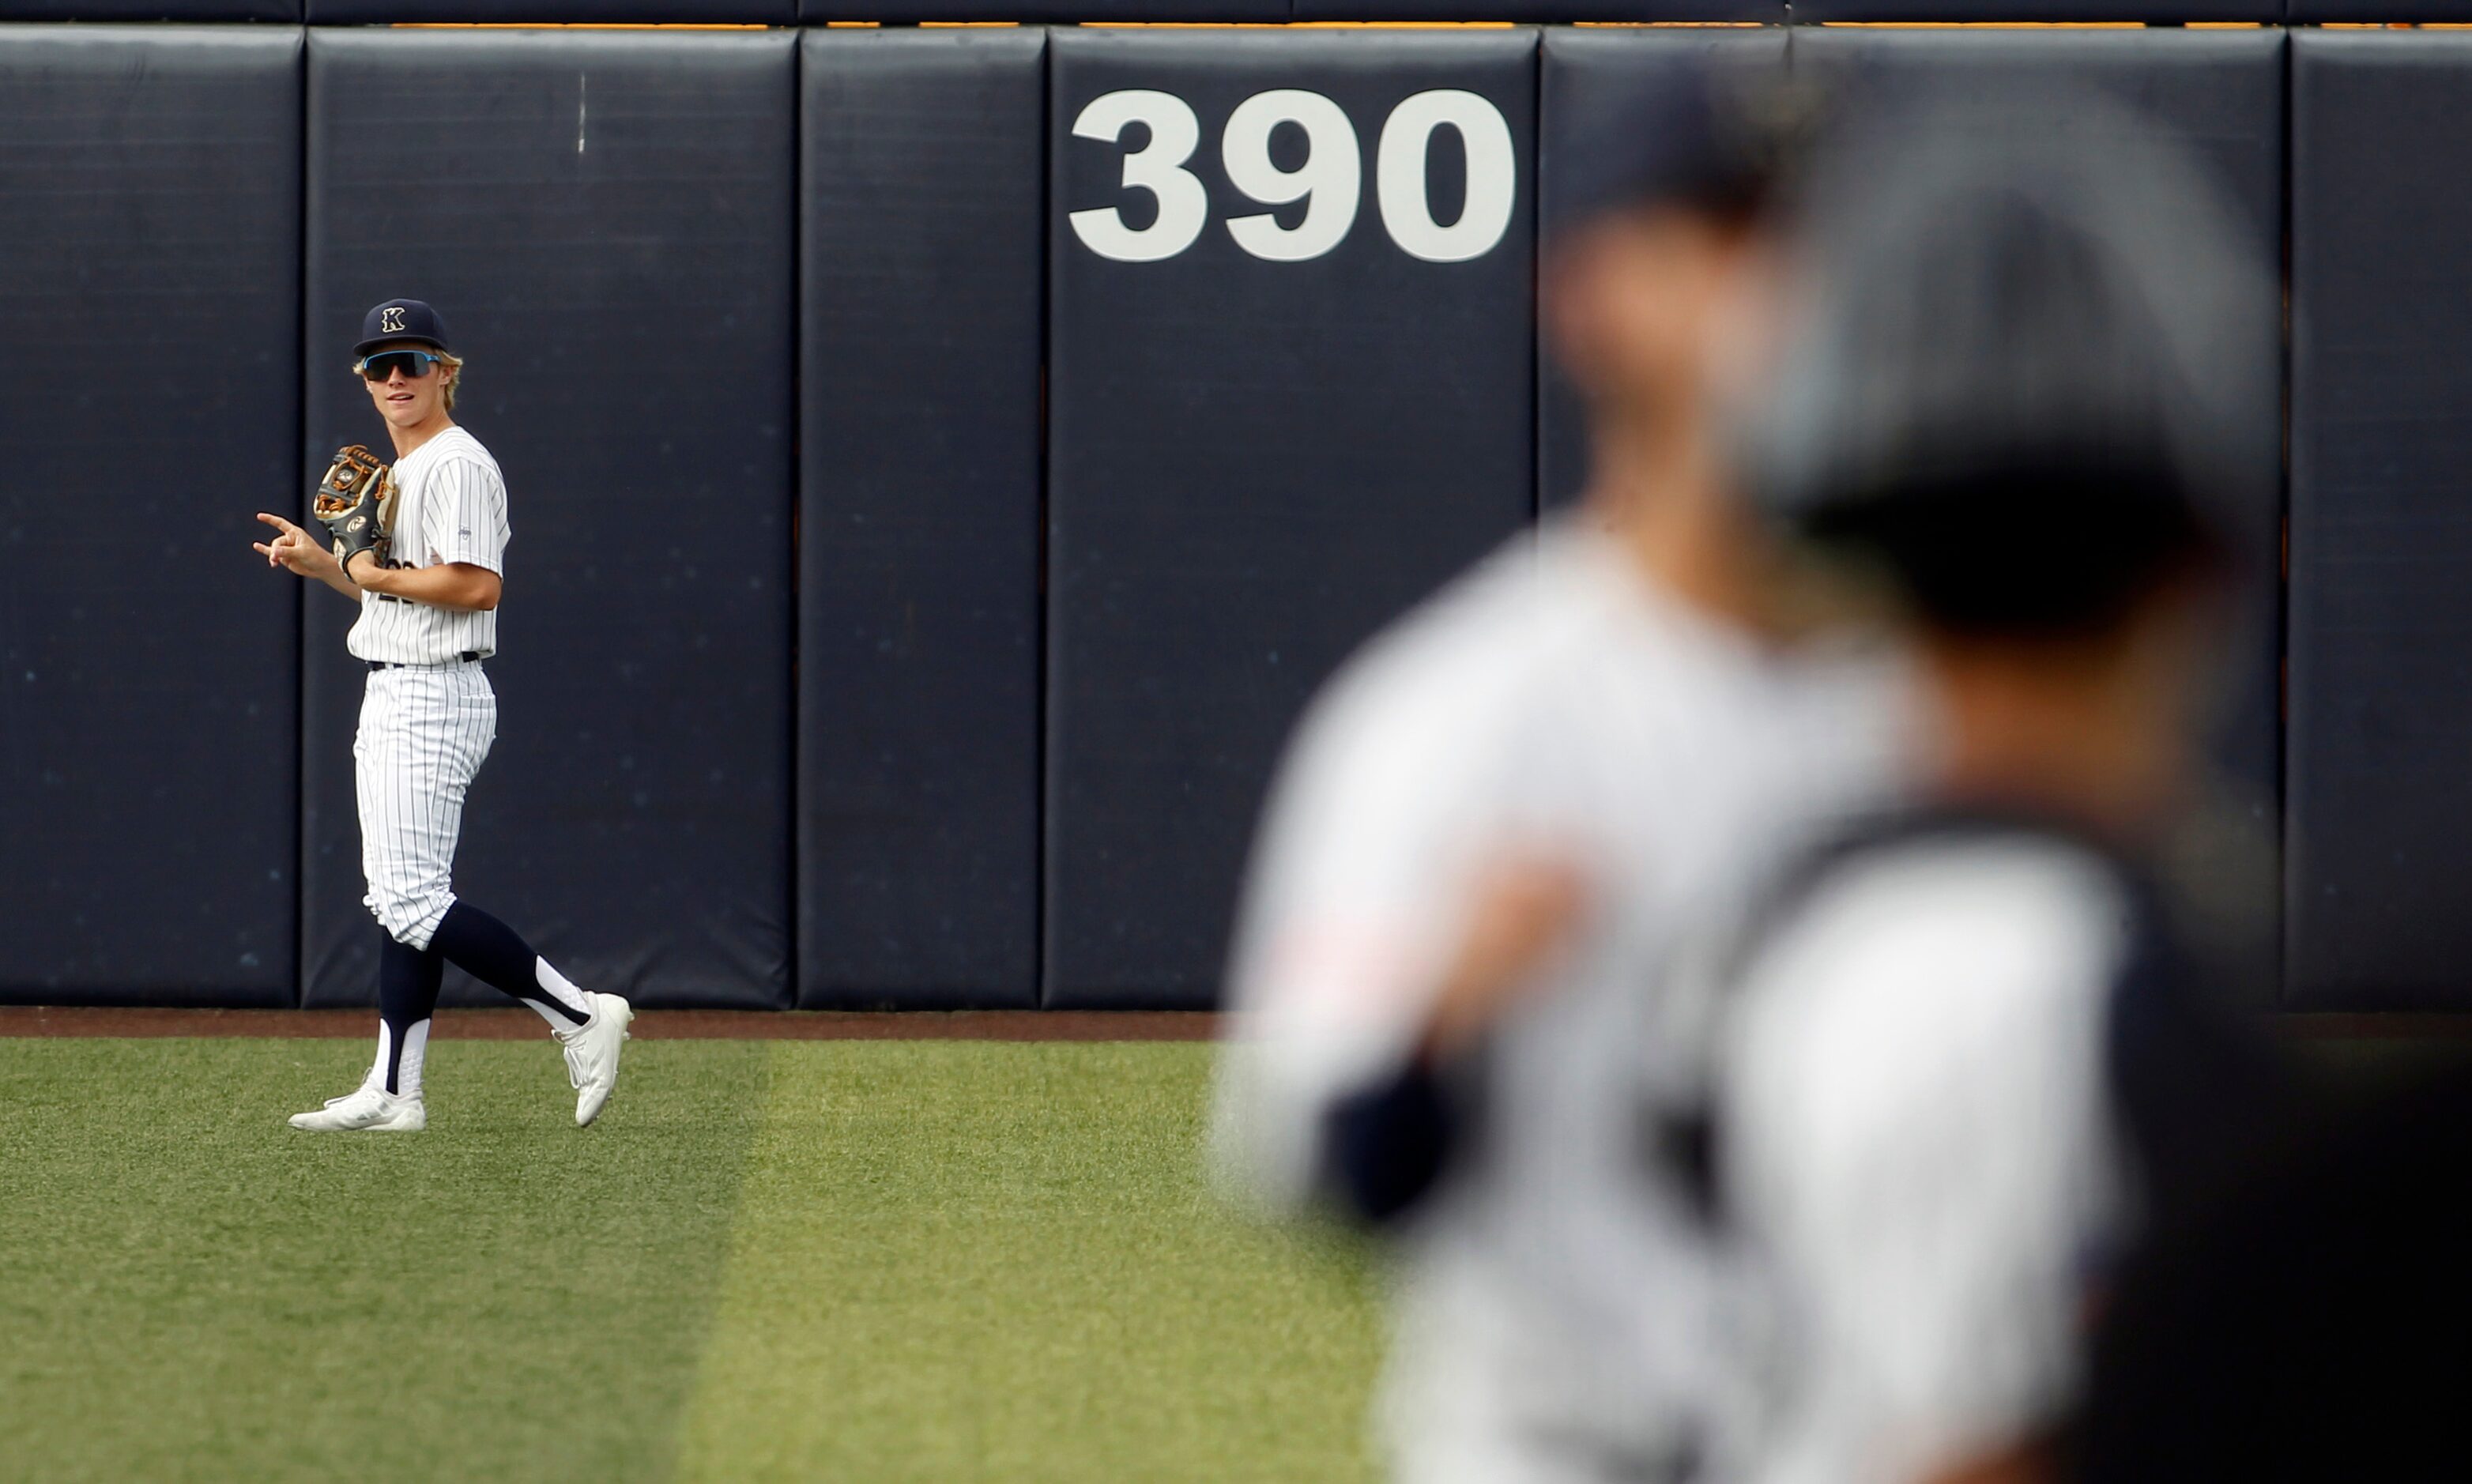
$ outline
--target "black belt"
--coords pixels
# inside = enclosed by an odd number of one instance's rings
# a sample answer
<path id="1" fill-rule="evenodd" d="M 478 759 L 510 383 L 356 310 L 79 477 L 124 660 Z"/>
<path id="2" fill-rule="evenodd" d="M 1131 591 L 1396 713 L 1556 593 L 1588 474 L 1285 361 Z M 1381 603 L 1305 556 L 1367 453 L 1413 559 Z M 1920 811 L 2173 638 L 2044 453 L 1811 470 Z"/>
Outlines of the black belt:
<path id="1" fill-rule="evenodd" d="M 371 660 L 365 663 L 371 671 L 401 668 L 432 668 L 427 665 Z M 484 658 L 482 651 L 460 651 L 455 660 L 464 663 L 474 663 Z"/>

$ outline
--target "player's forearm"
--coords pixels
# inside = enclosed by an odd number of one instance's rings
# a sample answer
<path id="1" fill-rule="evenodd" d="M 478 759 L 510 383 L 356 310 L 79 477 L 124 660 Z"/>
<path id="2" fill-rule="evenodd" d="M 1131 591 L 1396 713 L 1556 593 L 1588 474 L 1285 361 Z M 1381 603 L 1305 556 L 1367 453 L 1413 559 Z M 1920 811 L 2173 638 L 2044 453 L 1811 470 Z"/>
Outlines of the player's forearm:
<path id="1" fill-rule="evenodd" d="M 2050 1445 L 2041 1439 L 2014 1443 L 1931 1474 L 1927 1484 L 2051 1484 L 2060 1476 Z"/>
<path id="2" fill-rule="evenodd" d="M 322 570 L 308 574 L 337 593 L 356 601 L 361 601 L 364 595 L 360 587 L 345 575 L 341 567 L 330 563 Z"/>
<path id="3" fill-rule="evenodd" d="M 343 566 L 333 554 L 322 548 L 304 543 L 298 550 L 299 554 L 290 565 L 302 576 L 319 581 L 340 594 L 358 601 L 362 597 L 361 591 L 345 574 Z"/>
<path id="4" fill-rule="evenodd" d="M 354 563 L 353 576 L 366 590 L 455 611 L 487 611 L 496 607 L 501 590 L 498 576 L 482 568 L 459 564 L 444 564 L 422 568 L 390 568 L 379 565 L 373 558 L 364 558 Z"/>

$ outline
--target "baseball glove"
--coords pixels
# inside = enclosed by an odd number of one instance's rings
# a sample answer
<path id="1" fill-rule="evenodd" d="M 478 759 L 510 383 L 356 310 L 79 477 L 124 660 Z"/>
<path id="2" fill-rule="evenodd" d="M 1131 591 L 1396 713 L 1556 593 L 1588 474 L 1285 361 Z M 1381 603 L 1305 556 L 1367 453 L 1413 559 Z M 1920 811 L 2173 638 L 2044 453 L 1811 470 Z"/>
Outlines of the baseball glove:
<path id="1" fill-rule="evenodd" d="M 381 563 L 387 561 L 395 488 L 390 470 L 363 445 L 342 447 L 323 478 L 313 500 L 313 512 L 333 537 L 336 556 L 348 577 L 353 558 L 363 552 L 371 552 Z"/>

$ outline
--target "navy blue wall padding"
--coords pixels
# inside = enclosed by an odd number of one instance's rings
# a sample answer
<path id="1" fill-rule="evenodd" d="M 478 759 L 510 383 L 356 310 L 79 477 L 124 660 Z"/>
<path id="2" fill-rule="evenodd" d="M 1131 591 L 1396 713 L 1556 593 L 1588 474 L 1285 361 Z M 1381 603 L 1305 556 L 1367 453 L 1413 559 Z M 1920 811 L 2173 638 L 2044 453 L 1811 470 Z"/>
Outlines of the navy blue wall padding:
<path id="1" fill-rule="evenodd" d="M 290 30 L 0 27 L 0 441 L 8 471 L 0 479 L 0 1001 L 288 1005 L 295 1000 L 297 581 L 253 554 L 254 511 L 278 507 L 296 481 L 299 35 Z"/>
<path id="2" fill-rule="evenodd" d="M 512 536 L 492 680 L 501 706 L 497 746 L 472 792 L 455 878 L 459 891 L 523 932 L 581 983 L 663 1004 L 779 1006 L 790 998 L 795 41 L 791 33 L 312 31 L 310 49 L 305 458 L 317 463 L 344 441 L 386 442 L 348 362 L 365 309 L 389 294 L 425 298 L 439 309 L 469 368 L 458 419 L 494 453 L 508 479 Z M 321 590 L 307 594 L 304 766 L 308 780 L 304 920 L 307 1003 L 370 1003 L 377 931 L 363 907 L 349 746 L 366 672 L 344 652 L 351 604 Z M 369 128 L 369 118 L 420 119 L 419 129 Z"/>
<path id="3" fill-rule="evenodd" d="M 1585 111 L 1598 99 L 1659 85 L 1659 79 L 1695 83 L 1711 67 L 1784 66 L 1788 34 L 1778 28 L 1572 28 L 1544 32 L 1540 68 L 1538 180 L 1543 218 L 1552 219 L 1566 152 L 1581 148 Z M 1589 465 L 1584 410 L 1577 391 L 1555 365 L 1551 342 L 1540 343 L 1537 436 L 1539 502 L 1548 510 L 1575 503 L 1585 486 Z"/>
<path id="4" fill-rule="evenodd" d="M 1794 32 L 1790 55 L 1795 70 L 1857 91 L 1873 82 L 1893 95 L 1928 82 L 1968 97 L 1995 101 L 2023 85 L 2100 87 L 2132 105 L 2188 145 L 2217 175 L 2254 234 L 2259 292 L 2255 314 L 2258 355 L 2272 358 L 2282 331 L 2277 298 L 2282 231 L 2284 33 L 2274 29 L 2032 31 L 1808 28 Z M 2279 836 L 2281 636 L 2275 573 L 2258 571 L 2237 649 L 2228 657 L 2218 747 L 2235 832 L 2249 836 L 2250 854 L 2270 856 Z M 2260 552 L 2273 553 L 2280 522 L 2281 414 L 2277 386 L 2263 381 L 2240 438 L 2259 500 L 2253 535 Z M 2256 869 L 2241 911 L 2259 920 L 2259 935 L 2270 942 L 2276 907 L 2272 869 Z M 2262 971 L 2247 991 L 2260 1006 L 2272 1003 L 2275 989 Z M 2100 158 L 2107 144 L 2099 133 L 2086 132 L 2082 146 Z"/>
<path id="5" fill-rule="evenodd" d="M 2472 1009 L 2472 370 L 2463 350 L 2472 340 L 2472 209 L 2460 192 L 2460 121 L 2472 106 L 2472 35 L 2419 33 L 2299 33 L 2294 47 L 2292 445 L 2287 1001 L 2296 1010 Z"/>
<path id="6" fill-rule="evenodd" d="M 1036 990 L 1044 34 L 1040 29 L 810 31 L 803 40 L 798 813 L 798 1001 L 807 1007 L 1035 1005 Z"/>
<path id="7" fill-rule="evenodd" d="M 1204 1005 L 1215 998 L 1243 862 L 1269 772 L 1303 703 L 1342 658 L 1382 624 L 1519 528 L 1532 508 L 1534 32 L 1058 32 L 1051 39 L 1049 587 L 1044 1001 L 1051 1005 Z M 1316 258 L 1268 262 L 1240 247 L 1228 221 L 1271 211 L 1282 229 L 1312 220 L 1305 206 L 1264 208 L 1233 188 L 1222 164 L 1224 128 L 1241 103 L 1273 89 L 1315 92 L 1344 109 L 1362 164 L 1362 198 L 1345 237 Z M 1157 261 L 1113 260 L 1088 247 L 1068 214 L 1115 208 L 1123 231 L 1161 230 L 1150 192 L 1119 186 L 1121 162 L 1157 137 L 1135 122 L 1115 141 L 1073 135 L 1086 106 L 1122 89 L 1166 92 L 1190 106 L 1200 130 L 1189 164 L 1208 200 L 1189 247 Z M 1490 113 L 1507 127 L 1509 179 L 1486 168 L 1473 193 L 1461 134 L 1414 127 L 1431 100 L 1402 113 L 1395 227 L 1430 256 L 1404 251 L 1378 199 L 1379 142 L 1395 108 L 1427 91 L 1470 92 L 1475 131 L 1491 140 Z M 1306 132 L 1293 123 L 1269 130 L 1266 153 L 1276 169 L 1302 169 Z M 1467 239 L 1444 245 L 1426 228 L 1456 224 Z M 1420 181 L 1407 141 L 1428 140 Z"/>

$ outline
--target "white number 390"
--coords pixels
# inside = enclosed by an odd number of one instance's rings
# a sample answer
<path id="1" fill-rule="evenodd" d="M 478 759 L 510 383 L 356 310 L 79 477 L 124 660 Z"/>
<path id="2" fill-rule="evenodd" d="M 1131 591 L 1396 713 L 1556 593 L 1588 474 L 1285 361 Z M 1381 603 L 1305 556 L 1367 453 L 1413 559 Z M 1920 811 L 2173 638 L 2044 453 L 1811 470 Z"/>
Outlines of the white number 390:
<path id="1" fill-rule="evenodd" d="M 1401 249 L 1421 260 L 1447 264 L 1480 258 L 1500 243 L 1514 211 L 1518 167 L 1509 127 L 1495 105 L 1474 92 L 1445 89 L 1414 93 L 1395 106 L 1384 126 L 1375 153 L 1375 196 L 1387 232 Z M 1226 179 L 1247 197 L 1269 207 L 1305 201 L 1303 218 L 1289 228 L 1268 211 L 1228 218 L 1224 226 L 1243 250 L 1267 261 L 1297 262 L 1319 257 L 1340 245 L 1353 225 L 1362 198 L 1363 163 L 1355 130 L 1343 110 L 1329 98 L 1310 91 L 1278 89 L 1248 97 L 1229 117 L 1220 144 Z M 1123 262 L 1153 262 L 1175 257 L 1194 245 L 1207 224 L 1208 198 L 1201 181 L 1185 167 L 1200 142 L 1200 127 L 1191 106 L 1173 93 L 1125 89 L 1099 96 L 1081 111 L 1072 129 L 1075 136 L 1114 142 L 1134 122 L 1147 126 L 1149 142 L 1123 158 L 1121 184 L 1150 193 L 1157 207 L 1151 225 L 1129 228 L 1116 206 L 1073 211 L 1068 218 L 1079 239 L 1097 255 Z M 1437 222 L 1426 191 L 1427 158 L 1434 133 L 1444 127 L 1458 132 L 1467 160 L 1464 202 L 1455 223 Z M 1294 170 L 1282 170 L 1270 156 L 1271 134 L 1281 124 L 1296 124 L 1307 137 L 1306 156 Z"/>

